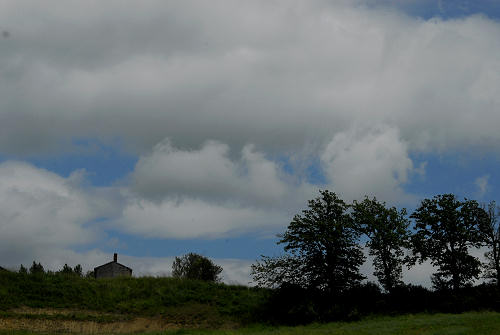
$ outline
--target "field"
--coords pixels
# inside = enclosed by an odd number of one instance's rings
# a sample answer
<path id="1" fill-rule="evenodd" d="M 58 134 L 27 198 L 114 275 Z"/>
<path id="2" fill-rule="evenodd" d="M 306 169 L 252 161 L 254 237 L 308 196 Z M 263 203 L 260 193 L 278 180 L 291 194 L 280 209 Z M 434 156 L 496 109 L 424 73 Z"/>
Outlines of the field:
<path id="1" fill-rule="evenodd" d="M 172 335 L 177 334 L 210 335 L 214 334 L 229 335 L 294 335 L 305 334 L 320 335 L 324 334 L 339 335 L 394 335 L 398 334 L 419 335 L 460 335 L 495 335 L 500 334 L 500 313 L 488 312 L 470 312 L 461 314 L 437 314 L 431 315 L 423 314 L 387 317 L 377 317 L 355 322 L 339 322 L 324 324 L 315 324 L 306 326 L 288 327 L 272 327 L 255 325 L 251 327 L 236 329 L 199 330 L 195 329 L 175 329 L 160 331 L 139 332 L 134 334 L 159 334 Z M 61 333 L 61 330 L 47 331 L 40 330 L 36 332 L 30 331 L 14 331 L 0 330 L 0 335 L 16 335 Z M 113 333 L 112 329 L 102 328 L 88 329 L 90 333 Z"/>
<path id="2" fill-rule="evenodd" d="M 312 310 L 308 299 L 304 300 L 295 291 L 287 292 L 272 303 L 272 294 L 270 290 L 170 278 L 123 278 L 100 280 L 47 273 L 42 275 L 31 275 L 0 271 L 0 335 L 43 334 L 195 334 L 344 334 L 500 334 L 500 312 L 469 312 L 460 314 L 414 313 L 397 309 L 401 315 L 385 316 L 394 314 L 379 294 L 368 298 L 371 291 L 369 286 L 346 300 L 328 306 L 344 308 L 348 300 L 365 301 L 340 312 L 335 320 L 351 319 L 351 322 L 318 323 L 297 327 L 271 326 L 275 324 L 290 324 L 279 320 L 287 320 L 293 324 L 300 322 L 300 318 Z M 498 302 L 496 291 L 489 288 L 475 289 L 458 299 L 445 301 L 443 306 L 462 304 L 470 310 L 488 310 L 487 302 Z M 419 288 L 408 296 L 400 296 L 405 303 L 418 311 L 430 311 L 426 306 L 436 306 L 442 297 Z M 415 307 L 419 301 L 427 301 L 426 305 Z M 285 311 L 285 319 L 280 318 Z M 290 307 L 297 300 L 297 305 Z"/>

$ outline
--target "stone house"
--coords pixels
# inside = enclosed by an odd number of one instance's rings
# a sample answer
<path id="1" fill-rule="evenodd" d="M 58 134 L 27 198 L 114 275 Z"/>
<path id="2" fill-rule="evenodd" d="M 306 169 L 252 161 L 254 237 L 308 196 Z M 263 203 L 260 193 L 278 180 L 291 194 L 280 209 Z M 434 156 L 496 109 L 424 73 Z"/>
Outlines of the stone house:
<path id="1" fill-rule="evenodd" d="M 125 276 L 130 277 L 132 274 L 132 269 L 128 267 L 117 262 L 117 253 L 114 253 L 113 261 L 94 268 L 94 276 L 96 279 L 101 278 L 112 278 L 116 277 Z"/>

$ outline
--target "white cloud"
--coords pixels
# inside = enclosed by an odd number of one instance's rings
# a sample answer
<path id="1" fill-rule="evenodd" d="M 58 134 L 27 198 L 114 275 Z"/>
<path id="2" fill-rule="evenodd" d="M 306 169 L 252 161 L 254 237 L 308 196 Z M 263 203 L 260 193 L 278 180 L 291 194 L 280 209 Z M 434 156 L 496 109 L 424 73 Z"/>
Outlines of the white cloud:
<path id="1" fill-rule="evenodd" d="M 9 263 L 17 263 L 28 255 L 33 258 L 47 250 L 85 245 L 95 240 L 98 231 L 92 220 L 110 215 L 116 215 L 116 210 L 111 200 L 105 194 L 107 190 L 99 190 L 87 189 L 81 185 L 82 179 L 82 171 L 77 171 L 66 179 L 48 171 L 20 162 L 5 162 L 0 164 L 0 255 L 4 255 L 0 259 Z"/>
<path id="2" fill-rule="evenodd" d="M 206 199 L 213 201 L 228 200 L 261 206 L 269 206 L 274 207 L 289 195 L 290 187 L 285 181 L 289 178 L 276 163 L 268 159 L 251 145 L 247 145 L 242 149 L 240 159 L 231 159 L 229 152 L 229 146 L 223 143 L 211 141 L 207 142 L 198 150 L 181 150 L 174 147 L 169 141 L 165 140 L 156 145 L 150 154 L 145 155 L 140 158 L 132 175 L 132 190 L 148 199 L 161 200 L 169 196 L 187 196 Z"/>
<path id="3" fill-rule="evenodd" d="M 266 231 L 286 226 L 290 218 L 279 211 L 267 210 L 231 204 L 213 204 L 200 200 L 188 198 L 174 199 L 170 198 L 159 203 L 152 202 L 144 199 L 138 199 L 132 198 L 123 212 L 123 216 L 113 225 L 121 230 L 148 237 L 188 239 L 186 238 L 212 238 L 244 233 L 262 229 Z"/>
<path id="4" fill-rule="evenodd" d="M 489 175 L 485 175 L 475 179 L 474 183 L 477 188 L 477 195 L 480 199 L 481 198 L 488 192 L 489 188 Z"/>
<path id="5" fill-rule="evenodd" d="M 385 201 L 402 203 L 410 201 L 411 197 L 404 192 L 402 187 L 408 180 L 410 174 L 413 170 L 413 163 L 409 157 L 407 144 L 401 140 L 397 129 L 388 127 L 376 127 L 365 129 L 353 129 L 349 131 L 336 134 L 323 153 L 321 159 L 324 169 L 335 191 L 340 193 L 347 200 L 359 199 L 366 195 L 371 196 L 376 196 Z"/>
<path id="6" fill-rule="evenodd" d="M 209 140 L 199 150 L 177 149 L 167 139 L 154 146 L 150 153 L 141 157 L 130 177 L 131 185 L 130 191 L 123 190 L 128 202 L 122 217 L 115 220 L 114 225 L 131 233 L 150 237 L 155 236 L 174 238 L 218 237 L 227 235 L 259 230 L 272 231 L 287 224 L 292 216 L 305 205 L 307 200 L 314 196 L 317 191 L 316 187 L 285 172 L 282 166 L 270 159 L 250 145 L 245 145 L 239 154 L 231 155 L 229 145 Z"/>

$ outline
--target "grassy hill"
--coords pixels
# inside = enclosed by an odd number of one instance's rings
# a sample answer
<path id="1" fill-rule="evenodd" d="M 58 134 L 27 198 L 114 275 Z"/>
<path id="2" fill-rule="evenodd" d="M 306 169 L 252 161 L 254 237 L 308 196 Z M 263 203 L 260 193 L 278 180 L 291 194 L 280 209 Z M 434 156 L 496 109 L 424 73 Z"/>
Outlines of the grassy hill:
<path id="1" fill-rule="evenodd" d="M 243 323 L 250 322 L 259 314 L 259 310 L 269 294 L 267 290 L 242 286 L 236 286 L 191 280 L 182 280 L 171 278 L 156 278 L 152 277 L 101 279 L 85 278 L 60 274 L 46 274 L 32 275 L 9 272 L 0 272 L 0 312 L 5 317 L 21 316 L 35 318 L 43 318 L 49 315 L 23 314 L 21 307 L 49 309 L 70 309 L 79 311 L 68 316 L 74 318 L 109 321 L 110 318 L 122 319 L 131 316 L 161 316 L 178 321 L 179 324 L 198 324 L 205 323 L 215 326 L 229 322 Z M 98 317 L 85 311 L 101 312 Z M 55 317 L 67 318 L 64 313 Z"/>
<path id="2" fill-rule="evenodd" d="M 135 278 L 95 279 L 60 273 L 48 273 L 32 274 L 9 272 L 0 272 L 0 331 L 25 329 L 45 333 L 61 332 L 82 333 L 125 333 L 197 328 L 227 330 L 227 334 L 279 333 L 286 334 L 298 333 L 294 329 L 301 329 L 306 333 L 358 334 L 349 327 L 357 324 L 359 334 L 412 334 L 412 332 L 400 332 L 396 331 L 405 327 L 427 330 L 413 334 L 438 334 L 429 322 L 443 322 L 441 330 L 446 329 L 446 322 L 453 322 L 467 330 L 475 324 L 475 319 L 487 318 L 480 325 L 492 325 L 477 334 L 500 334 L 500 314 L 491 312 L 463 313 L 464 318 L 451 315 L 438 317 L 426 315 L 417 320 L 411 317 L 411 313 L 448 311 L 452 312 L 498 310 L 500 294 L 497 288 L 490 286 L 481 286 L 464 289 L 459 295 L 433 292 L 421 287 L 406 286 L 395 296 L 383 294 L 372 284 L 366 284 L 334 299 L 319 291 L 306 291 L 293 286 L 276 291 L 192 280 L 148 277 Z M 339 323 L 293 328 L 240 328 L 253 324 L 262 325 L 281 324 L 298 325 L 317 321 L 326 322 L 333 320 L 348 320 L 361 322 Z M 394 332 L 373 332 L 377 324 L 388 328 L 388 324 L 399 325 Z M 374 324 L 365 323 L 367 317 L 378 321 Z M 392 315 L 403 314 L 394 318 L 386 318 L 388 314 Z M 415 320 L 421 323 L 417 326 L 412 324 Z"/>

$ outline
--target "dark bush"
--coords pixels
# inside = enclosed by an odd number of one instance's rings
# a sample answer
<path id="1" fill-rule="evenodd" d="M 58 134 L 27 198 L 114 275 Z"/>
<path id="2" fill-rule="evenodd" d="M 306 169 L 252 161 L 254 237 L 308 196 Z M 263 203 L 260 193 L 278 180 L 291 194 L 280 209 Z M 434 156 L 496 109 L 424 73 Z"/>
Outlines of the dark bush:
<path id="1" fill-rule="evenodd" d="M 273 290 L 269 297 L 267 302 L 264 307 L 264 311 L 263 315 L 266 321 L 276 324 L 298 325 L 305 324 L 318 320 L 319 316 L 317 310 L 318 304 L 317 293 L 311 290 L 305 289 L 298 285 L 285 283 L 280 286 L 280 288 Z"/>

